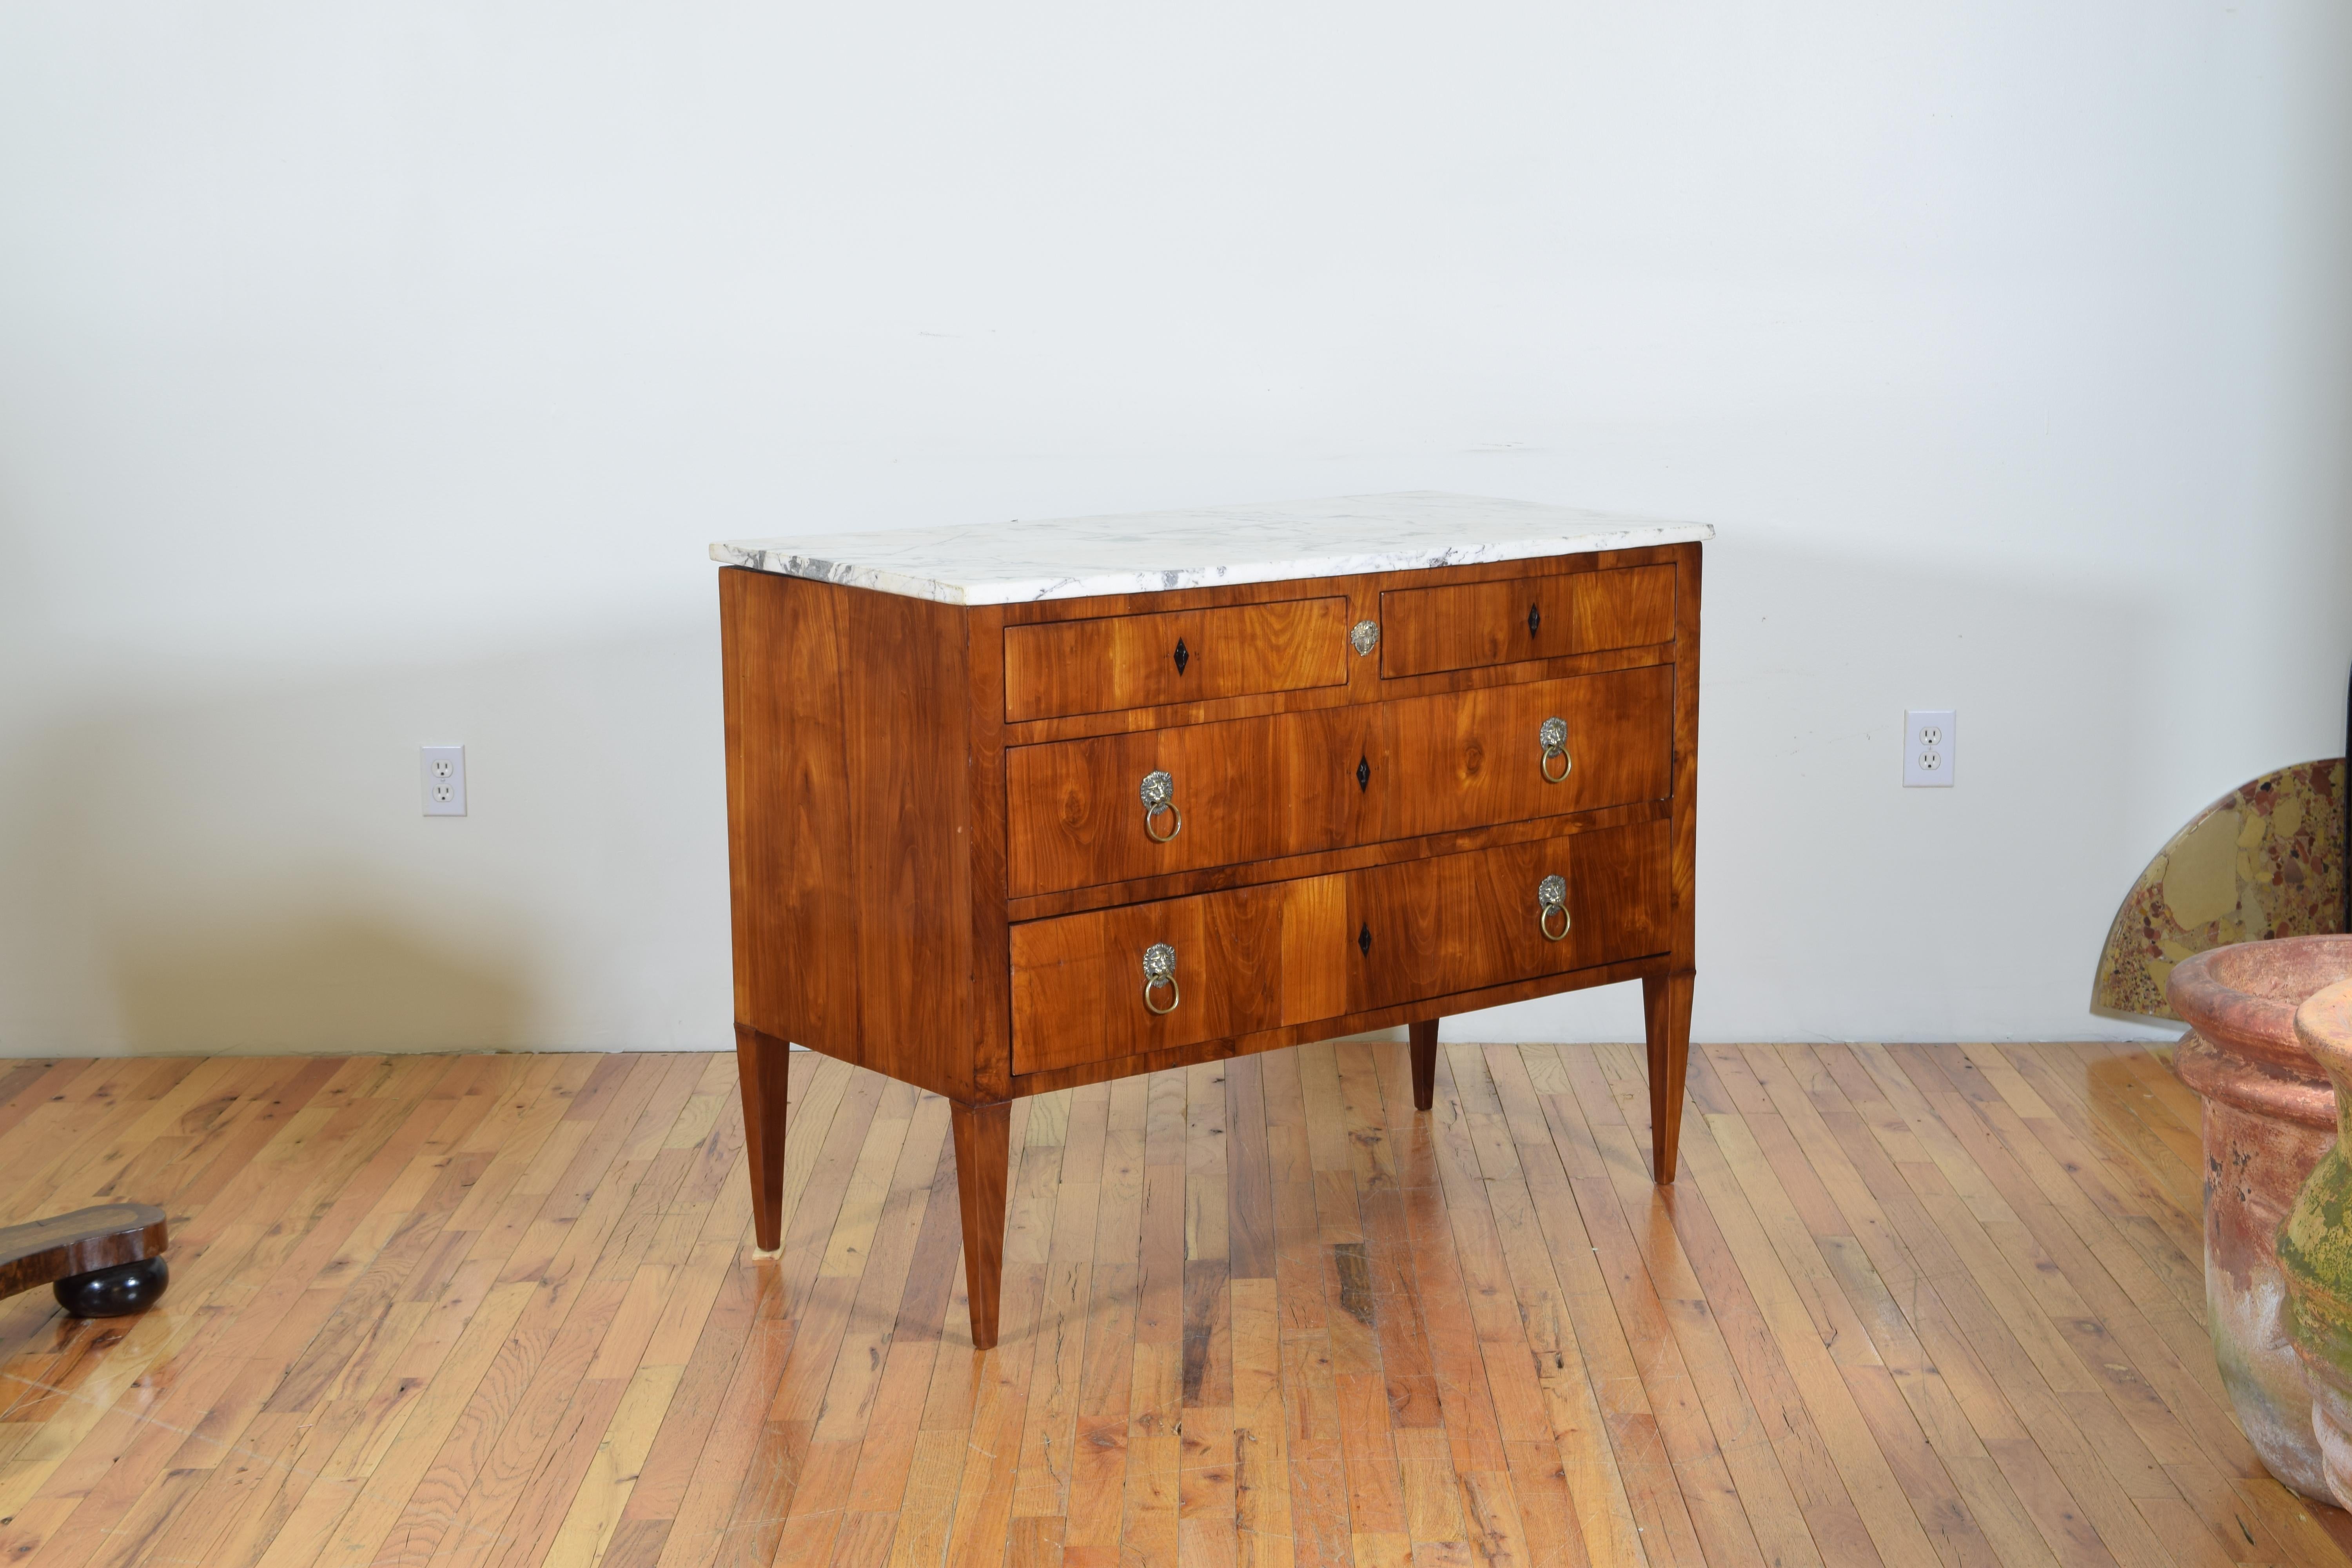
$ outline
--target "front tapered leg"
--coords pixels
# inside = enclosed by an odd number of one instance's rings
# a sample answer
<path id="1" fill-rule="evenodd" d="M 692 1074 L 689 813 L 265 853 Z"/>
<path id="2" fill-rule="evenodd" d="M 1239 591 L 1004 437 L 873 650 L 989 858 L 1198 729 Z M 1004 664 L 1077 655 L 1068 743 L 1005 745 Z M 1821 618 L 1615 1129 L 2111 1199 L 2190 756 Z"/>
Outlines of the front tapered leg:
<path id="1" fill-rule="evenodd" d="M 1410 1056 L 1413 1099 L 1416 1110 L 1427 1110 L 1433 1108 L 1438 1026 L 1434 1019 L 1409 1024 Z"/>
<path id="2" fill-rule="evenodd" d="M 735 1028 L 747 1156 L 752 1185 L 755 1238 L 758 1248 L 773 1253 L 781 1247 L 782 1205 L 787 1100 L 788 1043 L 739 1024 Z"/>
<path id="3" fill-rule="evenodd" d="M 1009 1161 L 1008 1147 L 1010 1102 L 968 1107 L 950 1101 L 950 1116 L 957 1166 L 971 1338 L 975 1350 L 988 1351 L 997 1344 Z"/>
<path id="4" fill-rule="evenodd" d="M 1695 973 L 1685 971 L 1674 973 L 1644 976 L 1643 983 L 1650 1090 L 1654 1181 L 1663 1184 L 1675 1181 L 1688 1051 Z"/>

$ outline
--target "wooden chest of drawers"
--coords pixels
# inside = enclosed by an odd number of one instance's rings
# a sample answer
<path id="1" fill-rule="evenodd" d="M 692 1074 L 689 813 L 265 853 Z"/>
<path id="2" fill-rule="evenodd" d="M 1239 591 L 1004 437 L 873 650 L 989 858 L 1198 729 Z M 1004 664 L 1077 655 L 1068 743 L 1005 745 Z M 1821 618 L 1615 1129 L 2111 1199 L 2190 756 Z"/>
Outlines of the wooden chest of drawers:
<path id="1" fill-rule="evenodd" d="M 1656 1179 L 1672 1180 L 1690 1010 L 1700 529 L 1434 495 L 1051 525 L 719 546 L 723 644 L 738 1043 L 760 1244 L 779 1245 L 787 1040 L 947 1096 L 959 1165 L 974 1344 L 995 1342 L 1010 1101 L 1023 1095 L 1397 1024 L 1410 1025 L 1417 1103 L 1430 1106 L 1439 1016 L 1635 978 L 1644 984 Z M 1036 580 L 958 556 L 1010 548 L 1106 554 Z M 1099 537 L 1115 522 L 1134 536 L 1128 554 Z"/>

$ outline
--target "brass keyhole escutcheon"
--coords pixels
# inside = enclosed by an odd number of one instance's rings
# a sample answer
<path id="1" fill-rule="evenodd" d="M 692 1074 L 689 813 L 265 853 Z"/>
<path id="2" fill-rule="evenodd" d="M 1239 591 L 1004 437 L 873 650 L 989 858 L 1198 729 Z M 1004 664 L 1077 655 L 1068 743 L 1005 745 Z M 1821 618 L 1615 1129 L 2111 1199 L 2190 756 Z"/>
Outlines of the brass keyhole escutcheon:
<path id="1" fill-rule="evenodd" d="M 1190 662 L 1191 655 L 1183 640 L 1180 637 L 1173 651 L 1173 661 L 1181 677 Z"/>

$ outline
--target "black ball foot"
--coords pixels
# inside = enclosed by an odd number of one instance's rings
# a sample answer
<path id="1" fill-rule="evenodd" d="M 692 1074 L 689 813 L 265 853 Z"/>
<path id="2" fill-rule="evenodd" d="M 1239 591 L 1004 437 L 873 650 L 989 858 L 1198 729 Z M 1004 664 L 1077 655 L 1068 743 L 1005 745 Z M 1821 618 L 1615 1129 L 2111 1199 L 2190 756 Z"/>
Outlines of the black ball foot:
<path id="1" fill-rule="evenodd" d="M 169 1283 L 169 1268 L 165 1258 L 157 1256 L 56 1280 L 52 1288 L 57 1300 L 68 1314 L 83 1318 L 116 1317 L 142 1312 L 157 1303 Z"/>

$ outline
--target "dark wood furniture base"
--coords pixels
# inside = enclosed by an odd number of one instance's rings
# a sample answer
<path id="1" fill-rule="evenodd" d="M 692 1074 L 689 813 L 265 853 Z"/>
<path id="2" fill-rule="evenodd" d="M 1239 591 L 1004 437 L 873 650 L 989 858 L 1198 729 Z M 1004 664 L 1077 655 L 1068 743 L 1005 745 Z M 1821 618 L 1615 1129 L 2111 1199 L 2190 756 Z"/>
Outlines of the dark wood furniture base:
<path id="1" fill-rule="evenodd" d="M 0 1228 L 0 1297 L 12 1295 L 49 1283 L 60 1305 L 71 1315 L 88 1318 L 122 1316 L 145 1310 L 159 1300 L 168 1284 L 170 1268 L 163 1254 L 168 1243 L 166 1215 L 154 1205 L 124 1203 L 97 1205 L 31 1222 Z"/>

